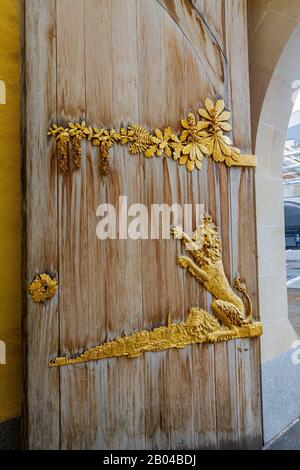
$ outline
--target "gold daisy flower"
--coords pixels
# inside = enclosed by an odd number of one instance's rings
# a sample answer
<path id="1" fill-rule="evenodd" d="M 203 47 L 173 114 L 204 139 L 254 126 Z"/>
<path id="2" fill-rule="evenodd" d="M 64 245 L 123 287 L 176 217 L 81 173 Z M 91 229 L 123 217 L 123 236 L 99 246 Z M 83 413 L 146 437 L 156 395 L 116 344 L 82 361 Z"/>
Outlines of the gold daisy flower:
<path id="1" fill-rule="evenodd" d="M 203 141 L 203 137 L 207 134 L 203 130 L 205 127 L 205 123 L 201 121 L 196 122 L 196 119 L 193 113 L 189 113 L 187 119 L 181 121 L 181 124 L 184 129 L 182 132 L 179 142 L 175 142 L 173 145 L 175 150 L 173 156 L 174 160 L 179 159 L 179 165 L 186 165 L 188 171 L 192 171 L 195 167 L 199 170 L 201 169 L 202 165 L 203 156 L 209 154 L 209 152 Z"/>
<path id="2" fill-rule="evenodd" d="M 155 155 L 160 158 L 164 153 L 169 159 L 172 155 L 171 143 L 174 137 L 174 133 L 171 127 L 167 127 L 163 132 L 159 129 L 155 129 L 155 135 L 151 137 L 154 145 L 150 146 L 146 152 L 145 151 L 145 156 L 149 158 Z"/>
<path id="3" fill-rule="evenodd" d="M 36 276 L 30 285 L 28 291 L 32 298 L 35 303 L 44 303 L 52 298 L 55 294 L 57 290 L 58 286 L 57 279 L 53 278 L 46 274 L 41 274 Z"/>

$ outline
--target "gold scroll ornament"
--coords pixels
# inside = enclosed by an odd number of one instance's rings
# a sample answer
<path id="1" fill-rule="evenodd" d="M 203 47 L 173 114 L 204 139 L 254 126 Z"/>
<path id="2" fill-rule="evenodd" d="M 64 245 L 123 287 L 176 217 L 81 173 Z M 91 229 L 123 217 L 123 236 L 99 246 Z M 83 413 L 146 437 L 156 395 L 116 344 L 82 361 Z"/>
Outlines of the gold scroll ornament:
<path id="1" fill-rule="evenodd" d="M 76 171 L 80 169 L 82 155 L 81 142 L 85 138 L 94 146 L 99 148 L 100 154 L 100 171 L 103 176 L 108 175 L 110 171 L 109 160 L 109 150 L 115 144 L 126 146 L 131 154 L 143 154 L 148 158 L 164 156 L 186 167 L 189 172 L 195 169 L 201 170 L 203 157 L 212 157 L 215 162 L 225 162 L 228 167 L 235 166 L 256 167 L 256 157 L 252 155 L 242 155 L 239 149 L 234 147 L 229 137 L 223 133 L 231 132 L 232 128 L 228 121 L 231 115 L 229 111 L 225 110 L 225 103 L 223 99 L 217 100 L 215 104 L 210 98 L 205 99 L 205 108 L 198 109 L 198 113 L 202 120 L 197 120 L 193 113 L 189 113 L 186 119 L 181 120 L 182 131 L 180 135 L 176 134 L 170 126 L 163 129 L 157 129 L 152 133 L 137 124 L 121 128 L 118 132 L 114 129 L 106 129 L 88 126 L 85 122 L 77 123 L 70 122 L 66 128 L 54 124 L 49 128 L 48 135 L 56 138 L 57 146 L 58 165 L 60 173 L 64 175 L 69 171 Z M 71 143 L 72 153 L 69 152 L 69 143 Z"/>
<path id="2" fill-rule="evenodd" d="M 124 337 L 119 338 L 87 350 L 81 354 L 77 354 L 73 357 L 66 356 L 56 358 L 48 364 L 52 367 L 80 363 L 115 357 L 126 356 L 131 358 L 140 356 L 144 353 L 150 351 L 155 352 L 173 348 L 180 349 L 192 344 L 205 342 L 212 343 L 247 337 L 256 337 L 262 335 L 262 323 L 253 321 L 252 314 L 252 304 L 245 285 L 241 282 L 238 276 L 232 286 L 243 295 L 246 305 L 241 297 L 236 294 L 230 284 L 225 274 L 222 259 L 222 246 L 217 229 L 210 216 L 203 216 L 201 224 L 194 233 L 192 239 L 178 227 L 172 230 L 174 238 L 181 241 L 187 251 L 191 256 L 179 256 L 177 260 L 178 265 L 187 270 L 208 291 L 213 295 L 214 299 L 211 305 L 212 314 L 197 307 L 191 308 L 186 321 L 179 323 L 172 323 L 170 316 L 168 324 L 150 331 L 143 330 Z"/>

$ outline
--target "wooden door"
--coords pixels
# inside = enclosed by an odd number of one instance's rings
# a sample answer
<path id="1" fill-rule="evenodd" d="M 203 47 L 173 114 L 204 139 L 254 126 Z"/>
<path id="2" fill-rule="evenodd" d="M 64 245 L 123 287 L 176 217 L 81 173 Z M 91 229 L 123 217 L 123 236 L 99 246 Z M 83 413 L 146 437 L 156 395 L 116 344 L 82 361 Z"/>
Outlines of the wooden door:
<path id="1" fill-rule="evenodd" d="M 110 159 L 111 173 L 106 177 L 100 176 L 98 151 L 85 140 L 82 144 L 81 171 L 63 176 L 58 171 L 55 140 L 46 136 L 51 123 L 65 124 L 85 120 L 89 125 L 111 129 L 137 123 L 149 130 L 169 126 L 178 131 L 181 118 L 203 106 L 205 97 L 225 99 L 227 108 L 232 110 L 233 142 L 245 153 L 251 153 L 247 45 L 246 0 L 26 0 L 23 4 L 23 124 L 24 289 L 23 293 L 24 359 L 24 423 L 25 445 L 32 449 L 105 449 L 258 448 L 261 444 L 261 422 L 259 348 L 259 339 L 241 339 L 213 344 L 197 344 L 184 348 L 147 353 L 135 359 L 120 357 L 55 368 L 48 368 L 49 359 L 73 353 L 133 332 L 166 324 L 170 311 L 173 322 L 182 322 L 193 304 L 209 310 L 212 298 L 196 280 L 175 264 L 182 247 L 173 240 L 98 240 L 96 234 L 98 204 L 106 202 L 118 206 L 119 195 L 127 195 L 129 204 L 202 203 L 218 226 L 223 244 L 223 259 L 226 275 L 231 282 L 237 273 L 245 280 L 257 314 L 257 281 L 253 168 L 231 168 L 204 157 L 202 171 L 190 171 L 167 158 L 145 158 L 139 155 L 132 156 L 124 146 L 113 146 Z M 45 304 L 35 304 L 26 291 L 36 273 L 52 273 L 60 281 L 57 295 Z"/>

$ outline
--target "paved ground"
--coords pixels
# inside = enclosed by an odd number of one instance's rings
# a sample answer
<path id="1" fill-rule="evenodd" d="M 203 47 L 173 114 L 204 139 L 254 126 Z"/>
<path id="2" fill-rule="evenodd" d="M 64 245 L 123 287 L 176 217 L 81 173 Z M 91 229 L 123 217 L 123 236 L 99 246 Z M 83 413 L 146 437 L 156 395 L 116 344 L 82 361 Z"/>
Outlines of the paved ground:
<path id="1" fill-rule="evenodd" d="M 274 441 L 271 446 L 267 447 L 266 446 L 266 450 L 300 450 L 300 419 L 296 424 Z"/>

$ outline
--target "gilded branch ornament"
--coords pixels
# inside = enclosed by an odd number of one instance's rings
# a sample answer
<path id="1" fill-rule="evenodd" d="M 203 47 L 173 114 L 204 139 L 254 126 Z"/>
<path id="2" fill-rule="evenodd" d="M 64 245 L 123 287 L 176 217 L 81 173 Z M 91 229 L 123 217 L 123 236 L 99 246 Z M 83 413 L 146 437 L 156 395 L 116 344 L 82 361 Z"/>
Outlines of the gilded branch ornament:
<path id="1" fill-rule="evenodd" d="M 80 363 L 115 357 L 126 356 L 130 358 L 138 357 L 149 351 L 155 352 L 173 348 L 179 349 L 197 343 L 226 341 L 238 338 L 255 337 L 262 335 L 262 323 L 253 321 L 252 314 L 252 304 L 245 285 L 238 276 L 231 287 L 225 274 L 222 259 L 222 246 L 217 229 L 210 216 L 206 215 L 202 219 L 202 223 L 196 230 L 191 238 L 179 227 L 172 230 L 173 237 L 181 242 L 190 256 L 182 255 L 177 258 L 178 265 L 188 271 L 205 289 L 211 293 L 214 299 L 211 305 L 212 314 L 197 307 L 190 308 L 186 321 L 179 323 L 172 323 L 170 315 L 166 326 L 162 326 L 150 331 L 143 330 L 105 343 L 87 350 L 81 354 L 77 354 L 72 357 L 64 356 L 53 359 L 48 365 L 52 367 Z M 242 297 L 236 294 L 235 290 L 241 293 Z"/>
<path id="2" fill-rule="evenodd" d="M 231 116 L 230 112 L 225 109 L 225 103 L 223 99 L 218 99 L 215 104 L 210 98 L 205 99 L 205 108 L 197 109 L 201 120 L 197 119 L 193 113 L 189 113 L 186 119 L 181 120 L 182 131 L 180 135 L 176 134 L 170 126 L 163 129 L 155 129 L 153 133 L 136 124 L 121 128 L 118 132 L 114 129 L 109 130 L 95 127 L 87 126 L 85 122 L 79 123 L 70 122 L 66 128 L 53 124 L 48 131 L 48 135 L 54 137 L 57 142 L 57 153 L 59 170 L 62 175 L 79 170 L 82 156 L 81 141 L 85 138 L 94 146 L 99 148 L 100 158 L 100 173 L 105 176 L 110 173 L 109 158 L 109 150 L 115 144 L 126 146 L 131 154 L 144 154 L 146 158 L 159 157 L 167 157 L 186 167 L 189 172 L 195 169 L 201 170 L 203 157 L 212 157 L 215 162 L 225 162 L 228 167 L 237 166 L 256 167 L 256 159 L 255 155 L 242 155 L 239 150 L 233 146 L 230 138 L 225 133 L 231 132 L 232 128 L 228 122 Z M 69 144 L 73 150 L 69 153 Z"/>

